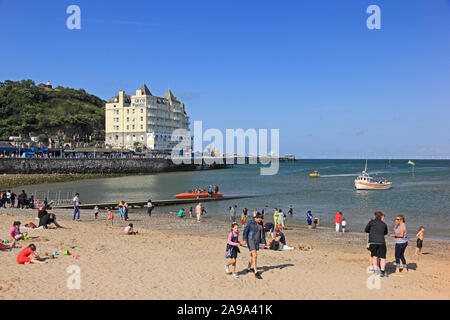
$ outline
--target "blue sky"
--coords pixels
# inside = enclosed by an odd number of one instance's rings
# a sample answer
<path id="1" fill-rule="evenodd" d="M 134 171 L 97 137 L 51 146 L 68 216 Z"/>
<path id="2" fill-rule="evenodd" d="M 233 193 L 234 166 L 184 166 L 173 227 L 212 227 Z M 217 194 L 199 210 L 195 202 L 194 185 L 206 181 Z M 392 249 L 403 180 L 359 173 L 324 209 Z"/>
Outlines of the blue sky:
<path id="1" fill-rule="evenodd" d="M 37 83 L 50 80 L 52 84 L 84 89 L 105 99 L 112 97 L 121 89 L 131 94 L 145 81 L 154 95 L 163 95 L 168 87 L 183 101 L 192 120 L 202 120 L 204 129 L 253 128 L 280 129 L 280 154 L 290 153 L 300 157 L 403 157 L 407 158 L 450 157 L 450 0 L 328 1 L 252 1 L 222 0 L 168 1 L 8 1 L 0 0 L 0 26 L 2 33 L 0 56 L 0 80 L 34 79 Z M 381 10 L 381 30 L 369 30 L 366 26 L 367 6 L 377 4 Z M 81 30 L 68 30 L 66 7 L 76 3 L 81 9 Z"/>

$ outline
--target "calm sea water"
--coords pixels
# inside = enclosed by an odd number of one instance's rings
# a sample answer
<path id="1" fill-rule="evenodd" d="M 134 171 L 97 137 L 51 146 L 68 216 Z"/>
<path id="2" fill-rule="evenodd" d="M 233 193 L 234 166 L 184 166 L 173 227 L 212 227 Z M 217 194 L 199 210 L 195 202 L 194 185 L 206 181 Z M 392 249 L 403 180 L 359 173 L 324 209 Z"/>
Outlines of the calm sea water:
<path id="1" fill-rule="evenodd" d="M 392 190 L 376 191 L 358 191 L 354 189 L 353 179 L 364 169 L 365 160 L 303 160 L 295 163 L 281 163 L 279 173 L 272 176 L 261 176 L 258 165 L 240 165 L 231 169 L 168 173 L 100 179 L 30 186 L 26 190 L 31 193 L 38 189 L 39 193 L 50 191 L 52 199 L 55 193 L 60 191 L 63 198 L 72 192 L 79 192 L 82 203 L 90 203 L 125 200 L 126 201 L 153 199 L 172 199 L 176 193 L 180 193 L 197 186 L 219 185 L 221 192 L 226 195 L 254 195 L 258 196 L 253 198 L 207 203 L 206 208 L 209 215 L 228 215 L 228 207 L 233 204 L 238 205 L 238 213 L 245 207 L 251 212 L 256 208 L 260 210 L 267 204 L 272 214 L 274 207 L 282 208 L 286 214 L 290 204 L 294 209 L 294 220 L 306 221 L 306 211 L 311 209 L 315 216 L 319 216 L 324 225 L 332 226 L 334 214 L 341 210 L 350 230 L 361 231 L 377 209 L 388 215 L 386 220 L 390 229 L 397 214 L 405 214 L 410 237 L 414 237 L 419 226 L 425 226 L 426 235 L 433 238 L 450 240 L 450 160 L 417 160 L 414 178 L 407 160 L 368 160 L 369 173 L 387 177 L 393 182 Z M 319 170 L 321 177 L 317 179 L 309 179 L 309 173 L 314 169 Z M 180 206 L 159 208 L 155 210 L 164 212 L 179 210 Z M 190 205 L 185 205 L 186 210 Z"/>

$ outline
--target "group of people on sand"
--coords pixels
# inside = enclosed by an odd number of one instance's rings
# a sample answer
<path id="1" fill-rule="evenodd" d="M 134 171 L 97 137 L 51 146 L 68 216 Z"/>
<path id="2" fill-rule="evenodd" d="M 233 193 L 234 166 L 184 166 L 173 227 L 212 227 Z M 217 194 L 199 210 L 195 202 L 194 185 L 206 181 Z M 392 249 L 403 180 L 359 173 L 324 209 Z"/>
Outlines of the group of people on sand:
<path id="1" fill-rule="evenodd" d="M 16 247 L 18 241 L 24 241 L 31 240 L 27 232 L 21 232 L 21 221 L 14 221 L 12 227 L 9 232 L 9 238 L 5 240 L 0 240 L 0 250 L 10 250 Z M 30 229 L 47 229 L 49 224 L 54 224 L 56 228 L 63 228 L 56 220 L 56 216 L 52 213 L 48 213 L 45 206 L 41 206 L 38 211 L 39 226 L 37 226 L 31 222 L 24 226 Z M 44 261 L 36 254 L 36 245 L 32 243 L 21 250 L 18 255 L 16 260 L 18 264 L 24 264 L 33 263 L 38 264 L 47 263 Z"/>
<path id="2" fill-rule="evenodd" d="M 365 232 L 368 233 L 367 248 L 370 251 L 369 270 L 382 277 L 387 277 L 386 268 L 386 258 L 387 250 L 385 236 L 388 235 L 388 228 L 385 222 L 385 215 L 380 211 L 376 211 L 374 214 L 374 219 L 370 220 L 365 228 Z M 405 217 L 401 214 L 396 216 L 393 231 L 393 233 L 389 236 L 395 238 L 395 247 L 394 251 L 396 268 L 396 273 L 404 272 L 408 272 L 408 266 L 405 257 L 405 251 L 408 245 L 408 237 Z M 424 228 L 422 225 L 416 235 L 417 241 L 415 254 L 417 255 L 422 254 L 422 250 L 424 234 Z"/>

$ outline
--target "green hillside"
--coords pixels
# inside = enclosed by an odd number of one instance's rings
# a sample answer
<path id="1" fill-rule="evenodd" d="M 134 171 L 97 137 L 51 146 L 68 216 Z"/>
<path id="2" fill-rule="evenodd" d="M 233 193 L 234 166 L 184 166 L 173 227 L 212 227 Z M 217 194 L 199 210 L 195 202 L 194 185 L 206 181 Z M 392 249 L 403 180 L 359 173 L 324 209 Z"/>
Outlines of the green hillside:
<path id="1" fill-rule="evenodd" d="M 63 138 L 75 136 L 79 139 L 85 139 L 90 136 L 96 140 L 102 140 L 104 136 L 104 101 L 96 96 L 87 93 L 82 89 L 77 90 L 70 88 L 58 87 L 51 89 L 45 88 L 44 84 L 36 84 L 31 80 L 11 81 L 0 82 L 0 140 L 7 140 L 9 136 L 15 136 L 22 134 L 36 133 L 41 136 L 47 136 L 51 137 L 58 136 Z"/>

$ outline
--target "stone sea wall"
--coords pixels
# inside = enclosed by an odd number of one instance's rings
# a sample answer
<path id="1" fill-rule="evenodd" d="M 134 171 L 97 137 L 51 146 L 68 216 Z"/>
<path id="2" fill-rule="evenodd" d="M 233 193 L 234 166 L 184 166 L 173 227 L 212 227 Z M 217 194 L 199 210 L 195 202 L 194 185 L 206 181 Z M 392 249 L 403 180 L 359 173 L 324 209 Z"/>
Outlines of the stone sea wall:
<path id="1" fill-rule="evenodd" d="M 148 159 L 76 159 L 72 158 L 52 159 L 45 159 L 33 158 L 29 159 L 15 158 L 4 158 L 0 160 L 0 174 L 15 174 L 19 173 L 23 174 L 56 173 L 77 173 L 81 174 L 86 173 L 151 173 L 175 171 L 186 171 L 195 170 L 194 164 L 187 164 L 177 165 L 173 164 L 171 160 L 154 158 Z"/>

